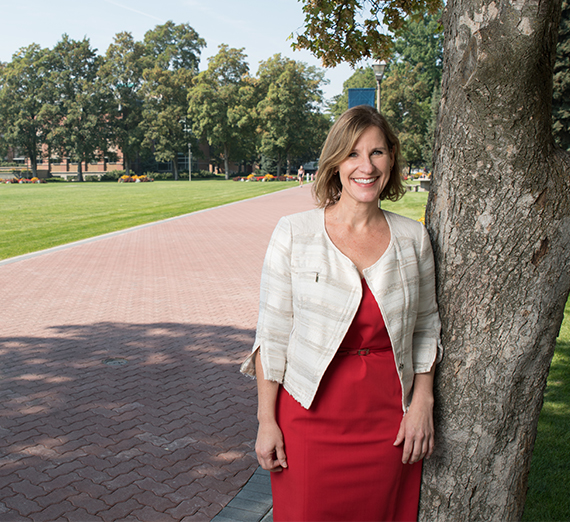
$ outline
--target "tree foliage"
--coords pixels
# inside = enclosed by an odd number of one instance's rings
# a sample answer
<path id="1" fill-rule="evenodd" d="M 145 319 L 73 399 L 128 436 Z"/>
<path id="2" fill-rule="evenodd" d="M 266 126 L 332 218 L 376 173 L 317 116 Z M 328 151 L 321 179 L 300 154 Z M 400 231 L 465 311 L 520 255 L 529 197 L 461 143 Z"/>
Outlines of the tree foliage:
<path id="1" fill-rule="evenodd" d="M 191 72 L 184 69 L 170 70 L 155 66 L 154 68 L 145 70 L 144 75 L 145 81 L 143 91 L 145 97 L 142 126 L 144 133 L 143 145 L 153 149 L 156 159 L 166 162 L 172 162 L 174 178 L 178 180 L 178 153 L 186 152 L 188 145 L 188 136 L 186 130 L 187 94 L 191 79 Z"/>
<path id="2" fill-rule="evenodd" d="M 429 131 L 429 125 L 431 117 L 432 93 L 425 78 L 421 75 L 421 68 L 419 64 L 415 66 L 405 63 L 391 68 L 390 73 L 382 83 L 382 111 L 400 139 L 402 156 L 410 167 L 416 164 L 426 164 L 426 154 L 433 144 Z"/>
<path id="3" fill-rule="evenodd" d="M 157 26 L 153 29 L 146 32 L 144 38 L 144 43 L 146 54 L 150 60 L 149 68 L 157 66 L 163 69 L 176 70 L 181 69 L 185 69 L 194 74 L 198 72 L 198 68 L 200 60 L 201 49 L 205 47 L 205 42 L 189 24 L 182 24 L 176 25 L 173 21 L 169 21 L 164 24 Z"/>
<path id="4" fill-rule="evenodd" d="M 321 59 L 324 66 L 331 67 L 345 61 L 354 66 L 364 58 L 374 58 L 387 59 L 391 56 L 394 44 L 392 35 L 382 32 L 383 26 L 392 33 L 398 34 L 404 28 L 407 17 L 414 13 L 435 13 L 442 7 L 442 0 L 394 0 L 390 1 L 374 0 L 345 0 L 341 1 L 321 0 L 303 0 L 303 11 L 305 15 L 304 33 L 295 35 L 294 47 L 308 50 Z"/>
<path id="5" fill-rule="evenodd" d="M 557 143 L 561 147 L 565 150 L 570 152 L 570 5 L 568 0 L 563 0 L 555 66 L 554 73 L 553 114 L 553 133 Z"/>
<path id="6" fill-rule="evenodd" d="M 100 78 L 99 70 L 102 60 L 91 47 L 89 39 L 85 38 L 81 41 L 70 39 L 66 34 L 50 53 L 51 67 L 50 83 L 55 95 L 49 107 L 51 122 L 51 129 L 48 135 L 48 140 L 54 148 L 77 164 L 78 181 L 83 181 L 82 162 L 87 163 L 98 159 L 107 152 L 110 136 L 109 113 L 111 109 L 111 99 L 110 92 Z"/>
<path id="7" fill-rule="evenodd" d="M 217 54 L 209 59 L 208 68 L 196 76 L 188 95 L 188 116 L 194 133 L 201 138 L 207 140 L 208 144 L 221 152 L 226 179 L 229 179 L 229 159 L 242 160 L 248 145 L 252 143 L 252 105 L 254 100 L 253 85 L 249 76 L 249 69 L 243 49 L 230 48 L 222 43 Z"/>
<path id="8" fill-rule="evenodd" d="M 126 174 L 129 175 L 133 159 L 139 154 L 144 137 L 141 123 L 143 119 L 143 105 L 144 99 L 142 91 L 143 83 L 143 73 L 148 62 L 143 43 L 135 41 L 129 32 L 121 32 L 116 35 L 113 42 L 108 48 L 100 71 L 101 79 L 112 94 L 112 100 L 109 118 L 113 131 L 113 142 L 122 152 Z"/>
<path id="9" fill-rule="evenodd" d="M 320 112 L 320 106 L 323 102 L 321 87 L 324 81 L 324 74 L 321 70 L 276 54 L 270 59 L 260 63 L 258 72 L 260 101 L 257 105 L 257 113 L 259 121 L 260 153 L 277 161 L 277 173 L 280 174 L 283 163 L 305 155 L 310 151 L 316 156 L 316 152 L 321 145 L 328 129 L 329 123 Z"/>
<path id="10" fill-rule="evenodd" d="M 12 61 L 0 69 L 0 119 L 3 123 L 2 128 L 3 141 L 21 149 L 30 160 L 33 175 L 37 175 L 37 161 L 42 153 L 42 145 L 47 141 L 47 137 L 50 127 L 50 121 L 47 108 L 53 94 L 50 90 L 50 82 L 49 49 L 43 49 L 36 43 L 21 49 L 13 56 Z"/>

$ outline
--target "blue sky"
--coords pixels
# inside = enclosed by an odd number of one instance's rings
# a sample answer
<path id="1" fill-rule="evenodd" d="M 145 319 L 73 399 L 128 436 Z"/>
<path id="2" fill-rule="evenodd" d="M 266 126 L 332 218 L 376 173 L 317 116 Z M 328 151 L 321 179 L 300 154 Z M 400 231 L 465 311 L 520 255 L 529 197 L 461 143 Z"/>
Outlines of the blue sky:
<path id="1" fill-rule="evenodd" d="M 302 4 L 296 0 L 80 0 L 0 0 L 0 12 L 2 16 L 2 28 L 0 32 L 0 61 L 10 61 L 15 51 L 34 42 L 44 47 L 53 47 L 65 32 L 73 39 L 89 38 L 93 47 L 103 55 L 116 33 L 123 31 L 131 32 L 136 40 L 142 40 L 146 31 L 169 20 L 177 24 L 188 23 L 206 40 L 207 46 L 202 53 L 201 69 L 207 68 L 207 58 L 216 54 L 219 45 L 225 43 L 231 47 L 244 48 L 249 60 L 251 74 L 256 74 L 259 61 L 265 60 L 278 53 L 308 64 L 320 66 L 320 62 L 306 51 L 293 51 L 288 38 L 290 34 L 301 29 L 303 22 Z M 324 87 L 325 98 L 330 98 L 342 91 L 342 83 L 354 72 L 347 64 L 325 71 L 330 84 Z"/>

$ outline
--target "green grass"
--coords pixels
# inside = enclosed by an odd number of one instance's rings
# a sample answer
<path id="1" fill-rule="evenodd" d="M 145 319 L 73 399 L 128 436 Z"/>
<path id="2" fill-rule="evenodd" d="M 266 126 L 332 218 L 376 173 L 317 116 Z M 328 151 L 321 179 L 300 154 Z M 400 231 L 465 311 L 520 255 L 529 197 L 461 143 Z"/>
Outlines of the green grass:
<path id="1" fill-rule="evenodd" d="M 292 182 L 246 183 L 222 180 L 197 180 L 190 181 L 118 184 L 120 183 L 69 183 L 47 184 L 0 184 L 0 260 L 131 227 L 156 221 L 296 186 Z"/>
<path id="2" fill-rule="evenodd" d="M 416 220 L 417 220 L 423 217 L 425 213 L 425 208 L 428 196 L 428 192 L 407 192 L 402 199 L 395 203 L 388 201 L 382 201 L 382 208 L 386 210 L 394 212 Z"/>
<path id="3" fill-rule="evenodd" d="M 556 348 L 548 378 L 543 407 L 539 419 L 537 439 L 532 459 L 528 491 L 523 521 L 531 522 L 554 521 L 570 521 L 570 378 L 570 300 L 566 303 L 565 316 L 557 342 Z"/>

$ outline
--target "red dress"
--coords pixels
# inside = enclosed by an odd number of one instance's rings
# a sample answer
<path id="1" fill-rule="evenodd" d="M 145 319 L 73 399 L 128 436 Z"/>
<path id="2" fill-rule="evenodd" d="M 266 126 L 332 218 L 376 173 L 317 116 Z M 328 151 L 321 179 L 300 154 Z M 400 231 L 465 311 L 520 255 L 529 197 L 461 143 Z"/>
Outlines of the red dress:
<path id="1" fill-rule="evenodd" d="M 376 300 L 363 279 L 363 297 L 356 315 L 337 353 L 323 377 L 313 404 L 307 411 L 280 386 L 276 409 L 277 420 L 283 432 L 288 468 L 279 473 L 271 473 L 274 521 L 415 521 L 417 517 L 421 476 L 421 462 L 411 465 L 401 463 L 403 445 L 393 447 L 402 418 L 402 393 L 389 337 Z M 364 350 L 361 355 L 353 354 L 357 350 Z M 343 354 L 347 350 L 353 353 Z"/>

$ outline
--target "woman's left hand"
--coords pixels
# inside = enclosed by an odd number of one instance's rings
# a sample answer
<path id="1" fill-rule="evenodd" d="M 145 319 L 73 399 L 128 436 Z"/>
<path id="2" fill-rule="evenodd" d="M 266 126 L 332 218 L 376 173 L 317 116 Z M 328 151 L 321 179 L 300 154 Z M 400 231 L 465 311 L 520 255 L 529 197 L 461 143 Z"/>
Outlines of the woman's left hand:
<path id="1" fill-rule="evenodd" d="M 414 382 L 414 393 L 411 404 L 408 411 L 403 418 L 394 445 L 397 446 L 404 443 L 402 458 L 404 464 L 408 463 L 412 464 L 417 462 L 424 458 L 429 458 L 433 452 L 434 446 L 433 401 L 433 375 L 431 372 L 426 374 L 416 374 Z"/>

